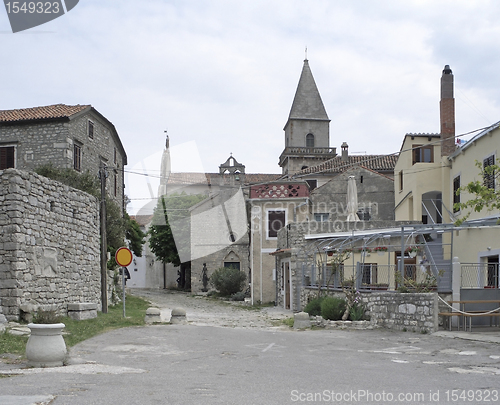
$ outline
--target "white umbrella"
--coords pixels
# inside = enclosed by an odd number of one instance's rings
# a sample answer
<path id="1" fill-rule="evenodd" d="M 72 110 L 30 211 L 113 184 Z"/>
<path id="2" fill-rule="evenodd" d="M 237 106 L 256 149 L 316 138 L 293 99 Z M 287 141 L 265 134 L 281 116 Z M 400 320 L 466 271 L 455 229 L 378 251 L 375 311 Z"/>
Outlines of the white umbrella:
<path id="1" fill-rule="evenodd" d="M 357 189 L 355 180 L 355 176 L 349 176 L 348 180 L 347 195 L 347 221 L 359 221 L 359 218 L 357 214 L 358 202 L 357 193 Z"/>

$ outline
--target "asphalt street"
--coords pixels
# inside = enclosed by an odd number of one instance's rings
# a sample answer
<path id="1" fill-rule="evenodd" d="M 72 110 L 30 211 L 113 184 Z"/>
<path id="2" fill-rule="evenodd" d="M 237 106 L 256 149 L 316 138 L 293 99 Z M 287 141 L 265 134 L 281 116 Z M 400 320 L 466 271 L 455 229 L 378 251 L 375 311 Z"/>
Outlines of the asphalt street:
<path id="1" fill-rule="evenodd" d="M 93 338 L 72 347 L 70 366 L 42 369 L 29 369 L 13 365 L 3 365 L 0 372 L 10 377 L 0 378 L 0 403 L 4 405 L 42 403 L 81 405 L 98 404 L 292 404 L 296 403 L 381 404 L 463 404 L 500 403 L 500 346 L 496 343 L 457 339 L 444 336 L 382 330 L 318 330 L 296 331 L 275 327 L 260 328 L 228 327 L 189 324 L 185 325 L 159 325 L 120 329 Z"/>

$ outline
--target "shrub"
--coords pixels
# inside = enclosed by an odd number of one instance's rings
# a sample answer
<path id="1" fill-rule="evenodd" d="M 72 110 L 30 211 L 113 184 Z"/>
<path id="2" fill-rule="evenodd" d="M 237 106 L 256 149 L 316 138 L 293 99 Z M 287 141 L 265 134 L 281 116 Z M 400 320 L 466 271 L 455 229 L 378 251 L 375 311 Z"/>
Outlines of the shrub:
<path id="1" fill-rule="evenodd" d="M 321 303 L 321 315 L 324 319 L 333 320 L 341 320 L 342 317 L 346 309 L 346 303 L 343 298 L 335 297 L 326 297 Z"/>
<path id="2" fill-rule="evenodd" d="M 363 319 L 365 314 L 365 308 L 363 304 L 361 303 L 353 303 L 355 304 L 351 307 L 349 316 L 351 321 L 358 321 Z"/>
<path id="3" fill-rule="evenodd" d="M 245 273 L 240 271 L 239 269 L 231 268 L 219 268 L 213 272 L 210 278 L 210 283 L 219 291 L 222 296 L 230 296 L 238 292 L 242 291 L 245 285 L 246 277 Z"/>
<path id="4" fill-rule="evenodd" d="M 237 292 L 232 295 L 231 298 L 232 301 L 244 301 L 245 297 L 245 293 L 240 291 L 241 292 Z"/>
<path id="5" fill-rule="evenodd" d="M 316 297 L 309 301 L 305 308 L 304 307 L 304 312 L 306 312 L 311 316 L 316 316 L 321 315 L 321 303 L 324 299 L 326 297 Z"/>
<path id="6" fill-rule="evenodd" d="M 57 315 L 55 310 L 46 310 L 38 309 L 36 313 L 33 318 L 33 323 L 40 324 L 52 324 L 61 322 L 62 317 Z"/>

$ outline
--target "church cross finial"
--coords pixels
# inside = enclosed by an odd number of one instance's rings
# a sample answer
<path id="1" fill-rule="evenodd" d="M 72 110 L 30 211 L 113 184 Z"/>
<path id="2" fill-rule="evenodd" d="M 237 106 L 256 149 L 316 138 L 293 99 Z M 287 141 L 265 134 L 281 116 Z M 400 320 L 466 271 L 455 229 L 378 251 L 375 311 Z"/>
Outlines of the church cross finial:
<path id="1" fill-rule="evenodd" d="M 307 53 L 307 45 L 305 48 L 305 60 L 308 60 Z"/>
<path id="2" fill-rule="evenodd" d="M 169 141 L 168 130 L 164 130 L 164 132 L 166 135 L 166 147 L 168 150 L 169 146 Z"/>

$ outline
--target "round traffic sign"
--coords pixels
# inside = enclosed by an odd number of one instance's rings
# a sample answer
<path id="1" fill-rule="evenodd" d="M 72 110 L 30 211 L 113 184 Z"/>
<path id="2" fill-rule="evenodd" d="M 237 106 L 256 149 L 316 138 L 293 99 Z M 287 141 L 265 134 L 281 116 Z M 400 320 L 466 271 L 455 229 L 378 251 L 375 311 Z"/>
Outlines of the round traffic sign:
<path id="1" fill-rule="evenodd" d="M 121 247 L 116 251 L 115 258 L 117 264 L 123 267 L 126 267 L 132 263 L 133 257 L 132 252 L 126 247 Z"/>

